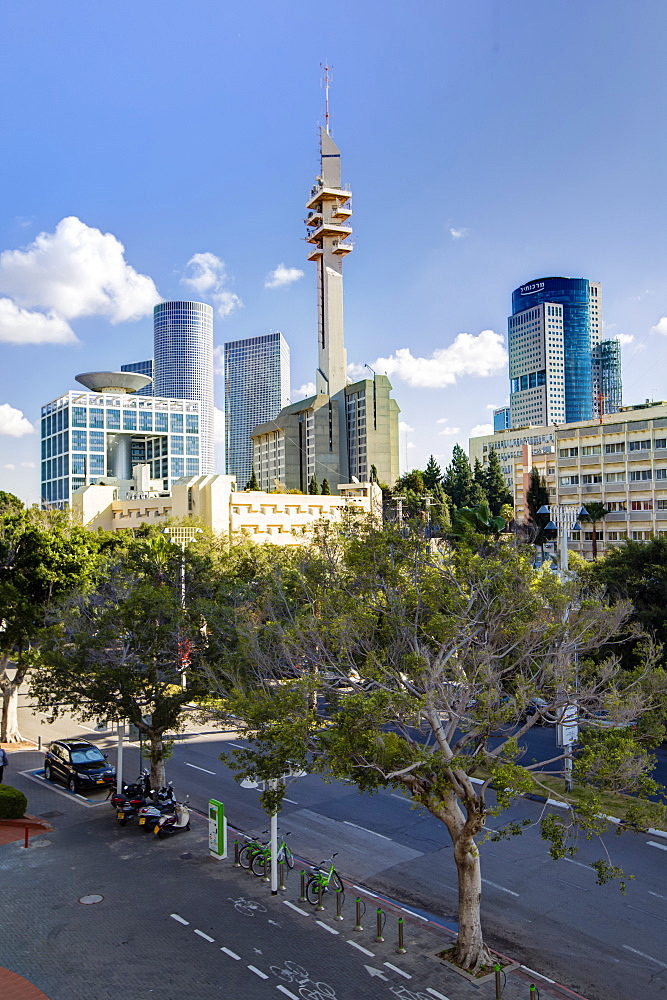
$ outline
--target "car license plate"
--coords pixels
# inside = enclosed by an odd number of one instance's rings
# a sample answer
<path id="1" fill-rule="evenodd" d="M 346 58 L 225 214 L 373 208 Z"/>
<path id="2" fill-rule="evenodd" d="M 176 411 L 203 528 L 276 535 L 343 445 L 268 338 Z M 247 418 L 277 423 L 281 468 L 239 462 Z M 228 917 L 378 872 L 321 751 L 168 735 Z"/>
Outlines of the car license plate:
<path id="1" fill-rule="evenodd" d="M 104 779 L 98 779 L 97 782 L 97 784 L 103 784 L 105 783 Z"/>
<path id="2" fill-rule="evenodd" d="M 159 824 L 156 824 L 156 825 L 153 832 L 156 834 L 159 832 L 160 828 Z"/>
<path id="3" fill-rule="evenodd" d="M 122 811 L 118 811 L 117 813 L 117 817 L 120 819 L 124 817 L 124 812 Z"/>
<path id="4" fill-rule="evenodd" d="M 144 825 L 146 821 L 146 818 L 144 817 L 140 817 L 139 819 L 139 823 L 140 825 Z"/>

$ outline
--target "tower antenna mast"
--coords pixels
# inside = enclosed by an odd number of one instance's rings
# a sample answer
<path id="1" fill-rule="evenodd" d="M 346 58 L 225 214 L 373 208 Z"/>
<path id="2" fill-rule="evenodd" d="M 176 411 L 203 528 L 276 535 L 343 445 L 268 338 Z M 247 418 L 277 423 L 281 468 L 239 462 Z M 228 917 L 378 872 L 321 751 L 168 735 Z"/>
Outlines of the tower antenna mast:
<path id="1" fill-rule="evenodd" d="M 324 68 L 325 107 L 325 130 L 327 135 L 330 135 L 329 122 L 330 117 L 329 108 L 329 89 L 331 80 L 330 77 L 330 70 L 334 68 L 329 66 L 329 65 L 325 63 Z"/>

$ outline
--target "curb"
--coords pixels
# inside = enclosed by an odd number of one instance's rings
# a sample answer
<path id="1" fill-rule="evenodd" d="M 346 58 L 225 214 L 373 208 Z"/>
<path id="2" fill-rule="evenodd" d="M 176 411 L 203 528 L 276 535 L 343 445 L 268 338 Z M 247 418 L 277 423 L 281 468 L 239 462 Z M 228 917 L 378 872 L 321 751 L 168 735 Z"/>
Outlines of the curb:
<path id="1" fill-rule="evenodd" d="M 46 831 L 53 831 L 53 826 L 46 821 L 26 813 L 26 815 L 19 819 L 0 819 L 0 828 L 5 827 L 14 827 L 18 828 L 33 827 L 43 828 Z"/>

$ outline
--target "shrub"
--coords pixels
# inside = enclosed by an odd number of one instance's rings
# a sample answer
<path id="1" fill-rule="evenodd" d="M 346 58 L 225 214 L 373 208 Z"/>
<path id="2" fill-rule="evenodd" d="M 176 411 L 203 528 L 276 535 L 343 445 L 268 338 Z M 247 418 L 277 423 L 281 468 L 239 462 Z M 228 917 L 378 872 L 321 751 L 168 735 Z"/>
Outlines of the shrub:
<path id="1" fill-rule="evenodd" d="M 5 784 L 0 784 L 0 819 L 18 819 L 24 816 L 27 806 L 27 798 L 21 791 Z"/>

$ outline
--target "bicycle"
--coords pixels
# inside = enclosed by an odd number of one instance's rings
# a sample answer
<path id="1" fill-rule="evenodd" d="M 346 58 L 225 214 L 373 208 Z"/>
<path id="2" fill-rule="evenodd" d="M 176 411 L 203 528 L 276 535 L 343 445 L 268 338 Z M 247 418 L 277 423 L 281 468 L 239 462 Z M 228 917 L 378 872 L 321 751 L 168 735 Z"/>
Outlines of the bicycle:
<path id="1" fill-rule="evenodd" d="M 263 845 L 252 854 L 250 865 L 252 872 L 257 876 L 263 876 L 271 861 L 271 846 L 269 842 L 268 844 Z M 278 843 L 277 858 L 278 863 L 285 862 L 290 869 L 294 869 L 294 857 L 284 838 Z M 288 832 L 285 836 L 289 836 Z"/>
<path id="2" fill-rule="evenodd" d="M 286 961 L 284 967 L 270 966 L 270 972 L 298 988 L 300 997 L 304 1000 L 336 1000 L 335 992 L 331 986 L 323 982 L 316 982 L 310 978 L 308 971 L 292 961 Z"/>
<path id="3" fill-rule="evenodd" d="M 257 838 L 251 838 L 239 849 L 239 863 L 244 869 L 249 869 L 255 853 L 264 849 L 265 844 Z"/>
<path id="4" fill-rule="evenodd" d="M 317 867 L 313 868 L 313 873 L 309 878 L 306 887 L 306 898 L 311 904 L 315 905 L 319 902 L 320 887 L 323 893 L 329 891 L 330 886 L 336 891 L 344 891 L 344 885 L 334 866 L 333 861 L 338 852 L 336 851 L 328 861 L 322 863 L 329 865 L 328 871 L 322 867 Z"/>

